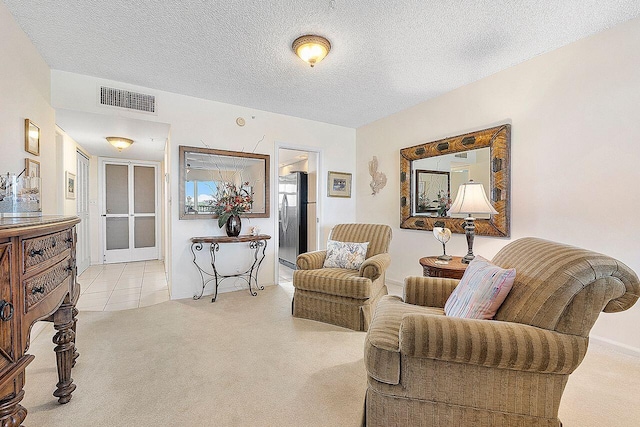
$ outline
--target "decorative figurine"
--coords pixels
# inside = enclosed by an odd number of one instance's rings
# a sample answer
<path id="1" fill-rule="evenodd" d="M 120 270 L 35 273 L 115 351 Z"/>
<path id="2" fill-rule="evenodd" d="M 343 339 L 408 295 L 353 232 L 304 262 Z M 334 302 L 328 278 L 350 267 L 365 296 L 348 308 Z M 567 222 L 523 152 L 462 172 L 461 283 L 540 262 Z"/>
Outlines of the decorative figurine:
<path id="1" fill-rule="evenodd" d="M 446 254 L 446 249 L 445 244 L 450 240 L 451 236 L 451 230 L 447 228 L 439 227 L 434 227 L 433 230 L 434 237 L 440 242 L 442 243 L 443 249 L 443 255 L 438 256 L 438 260 L 447 261 L 451 261 L 452 257 Z"/>
<path id="2" fill-rule="evenodd" d="M 372 190 L 372 195 L 376 195 L 387 183 L 387 178 L 385 174 L 378 171 L 378 161 L 376 156 L 373 156 L 373 159 L 369 163 L 369 172 L 373 180 L 369 183 Z"/>

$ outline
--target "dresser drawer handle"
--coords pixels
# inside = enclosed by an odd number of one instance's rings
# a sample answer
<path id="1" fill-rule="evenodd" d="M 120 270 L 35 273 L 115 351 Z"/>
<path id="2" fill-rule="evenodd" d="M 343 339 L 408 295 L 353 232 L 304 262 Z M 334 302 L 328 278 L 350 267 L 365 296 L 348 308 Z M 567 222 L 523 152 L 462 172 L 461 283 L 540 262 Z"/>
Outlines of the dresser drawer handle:
<path id="1" fill-rule="evenodd" d="M 29 253 L 29 256 L 34 257 L 39 255 L 43 255 L 44 254 L 44 250 L 43 249 L 39 249 L 37 250 L 32 249 Z"/>
<path id="2" fill-rule="evenodd" d="M 32 290 L 32 294 L 34 294 L 39 293 L 44 294 L 45 290 L 45 286 L 43 285 L 39 286 L 41 287 L 33 287 Z"/>
<path id="3" fill-rule="evenodd" d="M 51 246 L 52 248 L 57 246 L 56 245 L 57 243 L 55 238 L 52 238 Z"/>
<path id="4" fill-rule="evenodd" d="M 0 301 L 0 320 L 4 321 L 8 321 L 12 319 L 14 313 L 14 309 L 13 305 L 9 302 L 8 302 L 4 300 Z M 8 306 L 8 314 L 6 313 L 6 309 Z"/>
<path id="5" fill-rule="evenodd" d="M 73 237 L 71 237 L 64 240 L 67 243 L 73 243 Z"/>
<path id="6" fill-rule="evenodd" d="M 68 266 L 64 268 L 64 271 L 71 272 L 73 271 L 73 267 L 69 266 Z"/>

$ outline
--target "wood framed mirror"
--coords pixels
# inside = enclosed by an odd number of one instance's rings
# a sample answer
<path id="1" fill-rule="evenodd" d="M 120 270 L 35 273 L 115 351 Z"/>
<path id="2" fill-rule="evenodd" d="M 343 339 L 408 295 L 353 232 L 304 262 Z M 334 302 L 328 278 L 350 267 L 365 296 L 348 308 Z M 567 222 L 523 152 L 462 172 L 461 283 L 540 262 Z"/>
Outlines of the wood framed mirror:
<path id="1" fill-rule="evenodd" d="M 252 195 L 253 201 L 250 212 L 242 213 L 242 217 L 268 218 L 270 214 L 270 155 L 185 146 L 179 146 L 180 177 L 179 194 L 179 201 L 180 219 L 205 219 L 218 217 L 212 210 L 219 190 L 226 184 L 232 184 L 238 188 Z"/>
<path id="2" fill-rule="evenodd" d="M 489 200 L 498 213 L 493 215 L 476 215 L 475 235 L 510 237 L 510 152 L 511 124 L 504 124 L 499 126 L 405 148 L 400 150 L 400 191 L 401 229 L 431 230 L 435 227 L 447 227 L 454 233 L 464 234 L 464 215 L 448 216 L 447 210 L 455 198 L 459 185 L 472 179 L 483 184 Z"/>

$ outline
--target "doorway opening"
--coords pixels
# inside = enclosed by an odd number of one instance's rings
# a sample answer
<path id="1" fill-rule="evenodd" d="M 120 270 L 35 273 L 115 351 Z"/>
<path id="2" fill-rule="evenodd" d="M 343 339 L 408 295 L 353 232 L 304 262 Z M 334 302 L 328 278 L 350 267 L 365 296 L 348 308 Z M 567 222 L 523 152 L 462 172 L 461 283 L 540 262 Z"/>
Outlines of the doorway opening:
<path id="1" fill-rule="evenodd" d="M 318 177 L 320 156 L 319 152 L 300 149 L 278 148 L 278 237 L 277 260 L 278 284 L 291 286 L 296 263 L 296 258 L 299 254 L 317 250 L 320 220 L 318 207 L 319 181 Z"/>

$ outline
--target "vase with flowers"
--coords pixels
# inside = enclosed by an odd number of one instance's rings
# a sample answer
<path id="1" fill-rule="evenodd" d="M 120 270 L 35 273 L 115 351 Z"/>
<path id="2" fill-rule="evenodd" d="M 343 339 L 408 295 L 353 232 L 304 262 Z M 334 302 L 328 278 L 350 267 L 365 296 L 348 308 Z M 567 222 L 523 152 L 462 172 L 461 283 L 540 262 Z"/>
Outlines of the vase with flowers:
<path id="1" fill-rule="evenodd" d="M 213 211 L 218 217 L 218 224 L 220 228 L 226 225 L 225 231 L 229 237 L 235 237 L 239 235 L 241 230 L 241 223 L 240 214 L 250 210 L 253 202 L 253 195 L 245 188 L 249 188 L 249 183 L 245 182 L 239 187 L 235 184 L 226 182 L 219 186 L 213 201 Z"/>
<path id="2" fill-rule="evenodd" d="M 448 192 L 446 192 L 443 190 L 439 190 L 437 196 L 437 200 L 436 200 L 438 204 L 437 209 L 437 213 L 439 217 L 447 217 L 447 212 L 450 208 L 452 202 Z"/>

